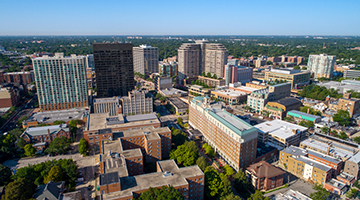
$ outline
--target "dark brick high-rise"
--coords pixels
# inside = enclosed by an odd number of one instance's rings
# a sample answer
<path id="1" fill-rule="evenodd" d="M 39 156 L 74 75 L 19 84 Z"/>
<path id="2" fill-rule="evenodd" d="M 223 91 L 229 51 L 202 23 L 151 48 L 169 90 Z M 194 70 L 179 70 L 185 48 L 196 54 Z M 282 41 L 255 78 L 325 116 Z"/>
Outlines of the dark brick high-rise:
<path id="1" fill-rule="evenodd" d="M 126 96 L 128 92 L 134 89 L 134 77 L 132 45 L 131 43 L 93 43 L 93 49 L 95 68 L 96 75 L 97 93 L 97 97 L 100 98 L 118 96 Z"/>

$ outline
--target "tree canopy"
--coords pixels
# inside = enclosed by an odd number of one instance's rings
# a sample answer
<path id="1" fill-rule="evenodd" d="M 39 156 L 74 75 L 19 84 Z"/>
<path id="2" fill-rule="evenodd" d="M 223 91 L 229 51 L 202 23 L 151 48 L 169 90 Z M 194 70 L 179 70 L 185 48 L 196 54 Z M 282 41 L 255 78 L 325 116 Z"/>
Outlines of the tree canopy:
<path id="1" fill-rule="evenodd" d="M 78 146 L 79 148 L 79 153 L 86 156 L 88 152 L 88 145 L 87 141 L 83 138 L 81 138 Z"/>
<path id="2" fill-rule="evenodd" d="M 9 183 L 5 188 L 5 192 L 6 190 L 4 197 L 1 199 L 6 200 L 23 200 L 30 199 L 32 196 L 34 192 L 34 184 L 29 180 L 24 178 L 20 178 L 22 179 L 19 179 Z"/>
<path id="3" fill-rule="evenodd" d="M 194 165 L 196 161 L 199 156 L 198 147 L 197 149 L 196 145 L 194 141 L 189 142 L 187 141 L 182 145 L 178 146 L 176 150 L 172 150 L 170 153 L 170 159 L 174 159 L 178 164 L 182 164 L 184 166 L 189 166 Z"/>
<path id="4" fill-rule="evenodd" d="M 320 185 L 319 184 L 315 184 L 313 188 L 313 189 L 317 191 L 315 192 L 310 194 L 310 198 L 312 198 L 314 200 L 325 200 L 330 196 L 330 192 L 328 191 Z"/>
<path id="5" fill-rule="evenodd" d="M 184 198 L 180 192 L 173 187 L 172 186 L 168 187 L 166 186 L 162 186 L 162 188 L 160 189 L 150 187 L 148 190 L 142 193 L 141 193 L 140 197 L 137 198 L 137 200 L 154 200 L 152 199 L 161 200 L 169 200 L 167 199 L 176 200 L 183 200 Z"/>
<path id="6" fill-rule="evenodd" d="M 336 114 L 333 117 L 333 121 L 337 122 L 341 125 L 344 126 L 342 125 L 348 126 L 350 123 L 350 115 L 348 111 L 344 110 L 338 110 Z"/>
<path id="7" fill-rule="evenodd" d="M 24 149 L 25 153 L 24 154 L 29 157 L 35 155 L 36 151 L 36 149 L 31 145 L 33 144 L 28 144 L 26 145 L 25 145 Z"/>
<path id="8" fill-rule="evenodd" d="M 72 139 L 69 139 L 65 137 L 57 137 L 53 139 L 54 140 L 50 142 L 49 146 L 45 151 L 46 153 L 51 154 L 63 154 L 69 151 L 70 149 L 70 145 L 72 141 Z"/>
<path id="9" fill-rule="evenodd" d="M 0 165 L 0 186 L 4 186 L 5 185 L 9 182 L 10 182 L 11 179 L 10 178 L 12 174 L 11 175 L 11 171 L 10 168 L 1 164 Z"/>

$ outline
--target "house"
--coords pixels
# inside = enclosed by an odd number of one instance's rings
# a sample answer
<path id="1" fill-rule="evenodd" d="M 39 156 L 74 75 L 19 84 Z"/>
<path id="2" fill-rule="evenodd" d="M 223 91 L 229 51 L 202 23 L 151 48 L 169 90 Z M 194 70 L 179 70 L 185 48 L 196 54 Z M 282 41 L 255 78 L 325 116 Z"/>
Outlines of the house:
<path id="1" fill-rule="evenodd" d="M 255 189 L 266 191 L 267 190 L 273 189 L 279 187 L 283 185 L 283 179 L 285 172 L 282 170 L 270 164 L 265 161 L 260 161 L 260 162 L 253 164 L 246 168 L 247 181 L 251 182 Z"/>
<path id="2" fill-rule="evenodd" d="M 34 199 L 39 200 L 60 200 L 62 199 L 62 195 L 64 188 L 65 182 L 58 182 L 54 183 L 50 181 L 50 182 L 46 184 L 40 185 L 36 188 L 35 193 L 33 196 Z"/>
<path id="3" fill-rule="evenodd" d="M 31 127 L 33 128 L 28 127 L 23 133 L 20 137 L 24 138 L 24 140 L 28 143 L 35 143 L 35 144 L 39 143 L 43 143 L 45 142 L 50 143 L 54 138 L 59 137 L 63 137 L 70 138 L 70 131 L 69 126 L 68 128 L 66 124 L 60 124 L 62 125 L 58 125 L 39 127 Z"/>

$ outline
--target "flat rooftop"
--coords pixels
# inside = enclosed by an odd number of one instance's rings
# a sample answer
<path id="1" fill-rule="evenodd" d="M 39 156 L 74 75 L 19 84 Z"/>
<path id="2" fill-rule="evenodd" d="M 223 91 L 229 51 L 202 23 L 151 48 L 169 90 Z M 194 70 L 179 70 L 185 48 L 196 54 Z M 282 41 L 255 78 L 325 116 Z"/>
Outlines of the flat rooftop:
<path id="1" fill-rule="evenodd" d="M 89 109 L 85 108 L 75 108 L 73 109 L 61 110 L 49 111 L 33 113 L 29 118 L 30 119 L 25 120 L 25 124 L 27 122 L 36 121 L 39 123 L 52 123 L 56 121 L 63 121 L 67 122 L 73 119 L 78 119 L 83 120 L 83 118 L 88 116 L 90 112 Z"/>
<path id="2" fill-rule="evenodd" d="M 174 88 L 169 88 L 171 89 L 167 89 L 161 90 L 161 94 L 162 93 L 166 96 L 176 95 L 177 94 L 185 95 L 189 94 L 185 91 Z"/>
<path id="3" fill-rule="evenodd" d="M 226 126 L 230 129 L 236 133 L 240 136 L 244 135 L 251 132 L 255 131 L 256 129 L 249 124 L 237 117 L 236 116 L 229 113 L 223 109 L 219 108 L 210 108 L 209 114 L 214 117 L 221 122 L 222 122 L 222 124 Z"/>
<path id="4" fill-rule="evenodd" d="M 303 194 L 298 191 L 295 191 L 291 189 L 288 190 L 284 193 L 280 193 L 276 195 L 273 199 L 274 200 L 313 200 L 307 196 Z"/>
<path id="5" fill-rule="evenodd" d="M 234 97 L 244 96 L 248 94 L 247 93 L 235 90 L 230 89 L 226 89 L 224 90 L 216 90 L 211 92 L 215 93 L 219 93 L 220 94 L 229 96 Z"/>
<path id="6" fill-rule="evenodd" d="M 155 114 L 134 115 L 125 117 L 121 115 L 115 116 L 113 117 L 109 116 L 109 113 L 91 113 L 87 123 L 86 131 L 91 130 L 97 130 L 109 128 L 117 128 L 131 126 L 136 126 L 146 124 L 161 123 Z M 118 121 L 119 122 L 109 123 L 108 122 L 111 117 L 111 121 Z M 116 116 L 118 119 L 116 120 Z"/>
<path id="7" fill-rule="evenodd" d="M 109 97 L 107 98 L 95 98 L 93 101 L 93 103 L 104 103 L 115 102 L 119 102 L 120 98 L 118 97 Z"/>
<path id="8" fill-rule="evenodd" d="M 168 100 L 179 109 L 184 109 L 189 107 L 189 105 L 183 101 L 178 98 L 169 98 Z"/>
<path id="9" fill-rule="evenodd" d="M 246 91 L 252 92 L 260 89 L 250 87 L 242 86 L 234 86 L 233 88 Z M 230 85 L 229 87 L 231 87 Z"/>
<path id="10" fill-rule="evenodd" d="M 103 186 L 101 185 L 106 185 L 114 183 L 118 183 L 120 180 L 117 172 L 113 172 L 105 174 L 100 174 L 99 177 L 100 185 Z"/>
<path id="11" fill-rule="evenodd" d="M 306 113 L 295 110 L 291 110 L 290 112 L 289 110 L 287 114 L 291 116 L 297 117 L 300 116 L 305 119 L 309 119 L 313 120 L 320 119 L 322 118 L 319 116 L 313 115 Z"/>
<path id="12" fill-rule="evenodd" d="M 277 137 L 286 139 L 287 138 L 294 136 L 293 130 L 297 130 L 301 132 L 309 130 L 307 128 L 281 120 L 276 119 L 272 121 L 267 121 L 253 126 L 263 133 L 267 133 Z"/>
<path id="13" fill-rule="evenodd" d="M 343 188 L 346 186 L 345 184 L 333 178 L 331 179 L 327 182 L 325 183 L 328 184 L 341 190 Z"/>
<path id="14" fill-rule="evenodd" d="M 164 161 L 158 161 L 160 168 L 161 172 L 157 172 L 141 175 L 130 177 L 125 177 L 120 179 L 121 187 L 121 191 L 105 194 L 102 195 L 103 199 L 109 199 L 109 200 L 117 198 L 132 196 L 132 191 L 139 191 L 146 190 L 150 187 L 158 187 L 167 185 L 171 185 L 175 187 L 184 185 L 188 184 L 186 178 L 204 175 L 200 168 L 197 165 L 188 167 L 178 168 L 174 160 L 166 160 Z"/>
<path id="15" fill-rule="evenodd" d="M 329 145 L 326 143 L 321 142 L 311 139 L 312 138 L 308 138 L 301 142 L 301 144 L 305 145 L 314 149 L 318 149 L 323 152 L 327 152 Z M 353 153 L 339 148 L 334 146 L 330 146 L 330 148 L 329 153 L 334 156 L 338 156 L 342 158 L 343 160 L 351 157 L 354 155 Z"/>

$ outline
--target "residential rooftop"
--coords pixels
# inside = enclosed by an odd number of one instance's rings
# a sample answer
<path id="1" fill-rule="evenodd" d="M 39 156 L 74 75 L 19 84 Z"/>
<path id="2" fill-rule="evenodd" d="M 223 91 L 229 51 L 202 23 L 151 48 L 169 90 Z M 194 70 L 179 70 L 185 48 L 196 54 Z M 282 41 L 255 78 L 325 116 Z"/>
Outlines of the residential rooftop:
<path id="1" fill-rule="evenodd" d="M 293 136 L 294 135 L 293 130 L 296 130 L 302 132 L 307 131 L 308 129 L 304 127 L 281 120 L 275 119 L 276 120 L 263 122 L 254 126 L 256 128 L 263 133 L 267 133 L 280 138 L 284 138 L 285 139 Z"/>
<path id="2" fill-rule="evenodd" d="M 33 136 L 38 136 L 43 135 L 54 134 L 60 131 L 61 130 L 63 130 L 67 132 L 69 131 L 69 129 L 66 124 L 62 124 L 60 125 L 45 126 L 41 127 L 30 127 L 26 129 L 22 135 L 25 134 L 27 134 Z"/>
<path id="3" fill-rule="evenodd" d="M 325 183 L 331 185 L 341 190 L 343 188 L 346 186 L 345 184 L 333 178 L 331 179 L 327 182 Z"/>
<path id="4" fill-rule="evenodd" d="M 295 191 L 291 189 L 290 189 L 285 192 L 286 193 L 281 193 L 277 194 L 274 198 L 271 199 L 274 200 L 313 200 L 307 196 L 303 194 L 298 191 Z"/>
<path id="5" fill-rule="evenodd" d="M 114 192 L 102 195 L 103 199 L 107 199 L 109 200 L 123 197 L 127 197 L 132 196 L 133 192 L 146 190 L 150 187 L 158 187 L 170 185 L 174 186 L 174 187 L 187 185 L 188 183 L 187 178 L 193 177 L 200 176 L 204 175 L 200 168 L 197 165 L 188 167 L 179 168 L 176 164 L 174 160 L 166 160 L 164 161 L 159 161 L 157 162 L 161 171 L 162 172 L 157 172 L 129 177 L 124 177 L 120 179 L 121 191 Z"/>
<path id="6" fill-rule="evenodd" d="M 188 107 L 190 106 L 188 104 L 178 98 L 169 98 L 168 100 L 173 104 L 179 109 L 189 108 Z"/>
<path id="7" fill-rule="evenodd" d="M 313 160 L 307 157 L 303 156 L 298 156 L 300 157 L 294 158 L 297 160 L 305 163 L 306 164 L 310 165 L 317 168 L 327 172 L 328 170 L 329 172 L 332 168 L 326 165 L 319 162 Z"/>

